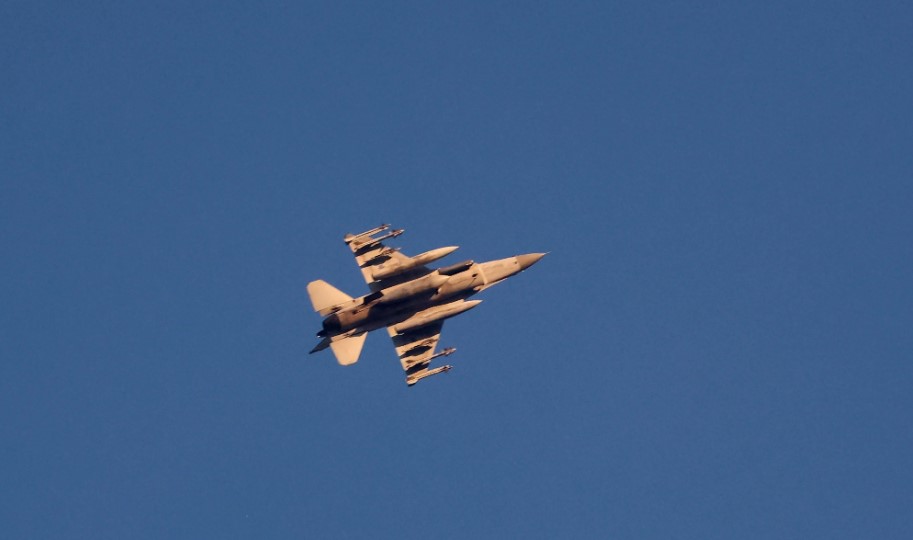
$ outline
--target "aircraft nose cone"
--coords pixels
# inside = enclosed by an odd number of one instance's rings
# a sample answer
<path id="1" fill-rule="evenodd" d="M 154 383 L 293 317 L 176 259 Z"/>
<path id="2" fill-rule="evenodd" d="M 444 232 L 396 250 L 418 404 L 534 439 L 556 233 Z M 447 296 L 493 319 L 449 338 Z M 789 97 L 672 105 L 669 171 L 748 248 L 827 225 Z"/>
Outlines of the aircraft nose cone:
<path id="1" fill-rule="evenodd" d="M 529 253 L 531 254 L 518 255 L 517 257 L 518 263 L 522 270 L 524 270 L 537 262 L 547 254 L 545 253 Z"/>

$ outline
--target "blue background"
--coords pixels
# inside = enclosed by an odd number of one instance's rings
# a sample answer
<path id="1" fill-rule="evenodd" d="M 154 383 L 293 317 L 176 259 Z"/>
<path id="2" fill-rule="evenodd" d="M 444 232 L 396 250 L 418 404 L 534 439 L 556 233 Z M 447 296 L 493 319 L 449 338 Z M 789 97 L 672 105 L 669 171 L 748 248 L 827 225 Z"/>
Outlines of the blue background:
<path id="1" fill-rule="evenodd" d="M 489 2 L 440 5 L 429 3 L 55 3 L 11 1 L 0 6 L 0 532 L 4 538 L 913 538 L 913 184 L 913 10 L 908 2 Z M 321 320 L 310 309 L 304 285 L 321 277 L 355 296 L 367 290 L 341 237 L 385 222 L 408 229 L 394 244 L 413 254 L 444 245 L 462 246 L 443 263 L 551 251 L 537 266 L 483 294 L 482 307 L 448 322 L 440 345 L 459 347 L 453 371 L 408 389 L 387 335 L 371 335 L 359 364 L 342 369 L 329 352 L 308 356 Z"/>

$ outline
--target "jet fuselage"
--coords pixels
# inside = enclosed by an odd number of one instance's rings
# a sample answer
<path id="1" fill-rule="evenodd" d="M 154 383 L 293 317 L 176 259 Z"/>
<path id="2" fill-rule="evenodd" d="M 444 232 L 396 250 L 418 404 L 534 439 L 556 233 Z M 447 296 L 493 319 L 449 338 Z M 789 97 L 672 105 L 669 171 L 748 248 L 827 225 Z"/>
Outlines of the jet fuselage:
<path id="1" fill-rule="evenodd" d="M 464 302 L 467 298 L 520 272 L 538 261 L 545 254 L 535 253 L 480 263 L 470 261 L 435 270 L 415 279 L 403 282 L 355 299 L 323 320 L 323 329 L 317 336 L 329 337 L 356 332 L 365 332 L 380 328 L 404 323 L 415 317 L 426 324 L 456 315 L 477 305 L 478 301 Z"/>

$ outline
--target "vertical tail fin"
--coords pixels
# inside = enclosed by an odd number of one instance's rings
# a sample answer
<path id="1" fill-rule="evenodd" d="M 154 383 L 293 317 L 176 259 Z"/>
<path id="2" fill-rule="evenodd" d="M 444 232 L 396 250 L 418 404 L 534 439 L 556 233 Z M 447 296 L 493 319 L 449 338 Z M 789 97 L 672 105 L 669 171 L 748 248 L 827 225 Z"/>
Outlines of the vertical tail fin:
<path id="1" fill-rule="evenodd" d="M 307 290 L 314 309 L 323 316 L 327 315 L 340 305 L 352 300 L 352 297 L 337 289 L 328 283 L 322 280 L 311 281 L 307 286 Z"/>
<path id="2" fill-rule="evenodd" d="M 340 340 L 331 342 L 330 346 L 337 360 L 340 365 L 350 365 L 357 362 L 366 339 L 368 333 L 363 333 Z"/>

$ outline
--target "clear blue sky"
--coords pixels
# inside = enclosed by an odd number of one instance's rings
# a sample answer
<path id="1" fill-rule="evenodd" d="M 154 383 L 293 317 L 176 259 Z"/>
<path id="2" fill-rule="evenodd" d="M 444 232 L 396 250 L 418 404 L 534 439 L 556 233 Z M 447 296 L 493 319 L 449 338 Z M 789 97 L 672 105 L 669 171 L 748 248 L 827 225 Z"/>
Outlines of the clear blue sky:
<path id="1" fill-rule="evenodd" d="M 92 3 L 11 1 L 0 7 L 0 536 L 7 538 L 480 538 L 907 539 L 913 537 L 913 12 L 908 2 L 481 2 L 441 6 L 430 3 Z M 441 345 L 458 347 L 453 371 L 408 388 L 386 334 L 371 335 L 359 364 L 342 369 L 328 352 L 309 356 L 320 321 L 307 302 L 305 284 L 320 277 L 355 295 L 366 290 L 341 237 L 385 222 L 408 229 L 396 243 L 412 254 L 444 245 L 462 246 L 447 262 L 551 251 L 539 265 L 482 295 L 484 305 L 447 323 Z"/>

